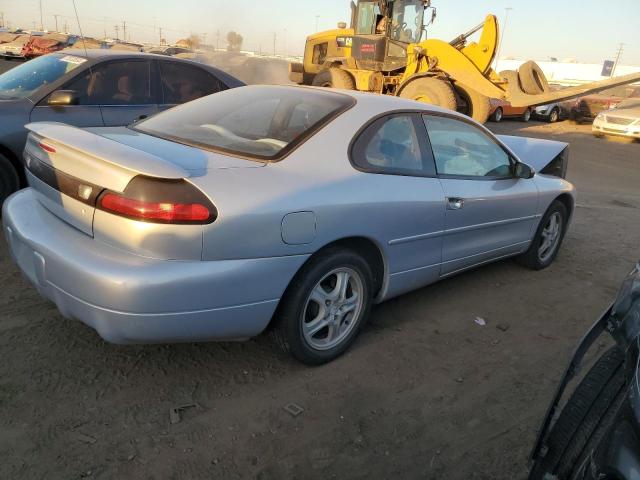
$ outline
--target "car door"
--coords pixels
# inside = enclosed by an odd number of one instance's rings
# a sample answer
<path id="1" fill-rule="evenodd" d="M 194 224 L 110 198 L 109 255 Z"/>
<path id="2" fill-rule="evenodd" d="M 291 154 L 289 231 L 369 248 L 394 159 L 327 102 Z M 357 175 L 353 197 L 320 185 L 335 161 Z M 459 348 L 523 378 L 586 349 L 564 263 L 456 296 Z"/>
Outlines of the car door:
<path id="1" fill-rule="evenodd" d="M 528 246 L 539 217 L 537 213 L 538 189 L 532 179 L 516 178 L 513 174 L 515 161 L 493 136 L 475 124 L 448 115 L 428 114 L 423 117 L 434 156 L 438 175 L 444 191 L 446 212 L 442 275 L 448 275 L 472 266 L 521 252 Z"/>
<path id="2" fill-rule="evenodd" d="M 197 66 L 182 62 L 166 60 L 158 60 L 160 73 L 161 97 L 159 108 L 161 110 L 165 110 L 173 107 L 220 91 L 226 89 L 226 86 L 216 77 L 207 71 Z"/>
<path id="3" fill-rule="evenodd" d="M 94 93 L 95 100 L 100 106 L 105 126 L 119 126 L 128 125 L 157 113 L 158 109 L 155 80 L 155 63 L 145 59 L 127 59 L 107 62 L 101 66 L 96 75 L 96 85 Z"/>
<path id="4" fill-rule="evenodd" d="M 435 166 L 420 113 L 406 112 L 387 115 L 372 122 L 356 139 L 351 150 L 351 160 L 354 167 L 371 175 L 362 189 L 373 189 L 377 227 L 381 232 L 381 237 L 388 248 L 387 260 L 390 276 L 387 298 L 403 293 L 435 281 L 439 278 L 442 255 L 442 236 L 445 218 L 444 193 L 440 182 L 436 175 Z"/>
<path id="5" fill-rule="evenodd" d="M 90 91 L 92 76 L 92 70 L 87 68 L 57 90 L 71 90 L 76 93 L 77 103 L 73 105 L 57 106 L 51 106 L 47 104 L 51 93 L 45 97 L 31 110 L 30 122 L 39 122 L 44 121 L 59 122 L 79 127 L 95 127 L 104 125 L 100 106 L 94 102 L 90 95 Z"/>

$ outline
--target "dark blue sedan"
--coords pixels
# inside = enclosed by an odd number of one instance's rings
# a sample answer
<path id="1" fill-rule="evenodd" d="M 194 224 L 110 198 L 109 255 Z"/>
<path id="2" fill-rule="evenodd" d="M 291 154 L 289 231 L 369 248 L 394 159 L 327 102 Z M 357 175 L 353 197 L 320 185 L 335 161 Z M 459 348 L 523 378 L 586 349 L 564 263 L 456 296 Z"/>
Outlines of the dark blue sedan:
<path id="1" fill-rule="evenodd" d="M 191 61 L 144 53 L 103 50 L 75 50 L 48 54 L 22 64 L 0 76 L 0 206 L 8 195 L 20 188 L 25 180 L 20 158 L 28 134 L 23 125 L 31 122 L 54 121 L 81 127 L 124 126 L 176 105 L 224 90 L 245 85 L 241 81 L 213 67 Z"/>

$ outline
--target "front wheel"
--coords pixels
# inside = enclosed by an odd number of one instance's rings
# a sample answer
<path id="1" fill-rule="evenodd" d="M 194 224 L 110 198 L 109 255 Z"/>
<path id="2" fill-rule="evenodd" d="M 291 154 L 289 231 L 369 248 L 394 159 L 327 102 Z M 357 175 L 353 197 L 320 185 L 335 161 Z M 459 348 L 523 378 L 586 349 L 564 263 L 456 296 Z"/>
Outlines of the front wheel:
<path id="1" fill-rule="evenodd" d="M 556 199 L 551 205 L 543 217 L 533 240 L 528 251 L 523 254 L 519 259 L 520 263 L 529 268 L 536 270 L 541 270 L 546 268 L 551 265 L 557 256 L 565 235 L 568 221 L 568 212 L 566 206 L 561 202 Z"/>
<path id="2" fill-rule="evenodd" d="M 355 340 L 371 309 L 372 297 L 373 274 L 367 262 L 356 253 L 345 249 L 330 248 L 310 260 L 295 277 L 283 297 L 278 311 L 274 335 L 278 344 L 300 361 L 308 365 L 318 365 L 329 362 L 343 354 Z"/>
<path id="3" fill-rule="evenodd" d="M 356 90 L 356 85 L 355 80 L 350 73 L 337 67 L 326 69 L 317 74 L 312 83 L 313 86 L 331 88 L 350 90 Z"/>
<path id="4" fill-rule="evenodd" d="M 559 110 L 556 108 L 554 108 L 549 115 L 549 123 L 556 123 L 559 119 Z"/>
<path id="5" fill-rule="evenodd" d="M 531 111 L 532 110 L 528 109 L 522 114 L 521 121 L 525 122 L 525 123 L 530 121 L 531 117 Z"/>
<path id="6" fill-rule="evenodd" d="M 501 107 L 498 107 L 495 111 L 490 118 L 491 118 L 492 121 L 497 123 L 501 121 L 503 117 L 503 112 Z"/>

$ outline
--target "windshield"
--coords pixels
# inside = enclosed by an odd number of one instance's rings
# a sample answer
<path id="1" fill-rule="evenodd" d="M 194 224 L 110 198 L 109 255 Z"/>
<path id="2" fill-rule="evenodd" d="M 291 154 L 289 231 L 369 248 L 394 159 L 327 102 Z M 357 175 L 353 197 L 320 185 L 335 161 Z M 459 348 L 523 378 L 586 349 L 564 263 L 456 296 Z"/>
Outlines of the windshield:
<path id="1" fill-rule="evenodd" d="M 423 28 L 424 4 L 424 0 L 407 0 L 405 1 L 396 1 L 393 8 L 392 17 L 391 39 L 405 43 L 415 43 L 421 40 Z"/>
<path id="2" fill-rule="evenodd" d="M 376 28 L 382 20 L 380 8 L 377 3 L 372 1 L 370 2 L 359 2 L 357 21 L 355 32 L 356 34 L 367 35 L 377 33 L 385 33 L 383 32 L 376 32 Z"/>
<path id="3" fill-rule="evenodd" d="M 202 98 L 153 117 L 135 125 L 132 129 L 165 139 L 201 148 L 241 155 L 267 161 L 281 158 L 314 133 L 333 118 L 353 105 L 354 100 L 347 95 L 309 89 L 268 86 L 255 86 L 229 90 Z"/>
<path id="4" fill-rule="evenodd" d="M 0 99 L 12 99 L 25 98 L 44 85 L 54 82 L 66 74 L 80 66 L 87 59 L 71 55 L 48 55 L 33 59 L 0 75 Z"/>

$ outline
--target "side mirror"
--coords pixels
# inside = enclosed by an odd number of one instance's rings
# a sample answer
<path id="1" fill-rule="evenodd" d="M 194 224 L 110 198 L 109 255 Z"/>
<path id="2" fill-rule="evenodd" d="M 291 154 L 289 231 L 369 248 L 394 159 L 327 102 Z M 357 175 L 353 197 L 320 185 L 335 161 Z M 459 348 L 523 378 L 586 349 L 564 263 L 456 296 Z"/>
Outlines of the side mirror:
<path id="1" fill-rule="evenodd" d="M 523 163 L 519 162 L 514 165 L 514 176 L 517 178 L 526 179 L 530 179 L 534 177 L 535 171 L 531 167 Z"/>
<path id="2" fill-rule="evenodd" d="M 57 90 L 52 93 L 49 97 L 47 103 L 49 106 L 56 107 L 60 107 L 74 105 L 78 105 L 79 101 L 77 94 L 74 90 Z"/>

